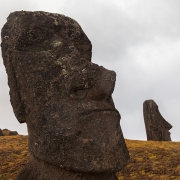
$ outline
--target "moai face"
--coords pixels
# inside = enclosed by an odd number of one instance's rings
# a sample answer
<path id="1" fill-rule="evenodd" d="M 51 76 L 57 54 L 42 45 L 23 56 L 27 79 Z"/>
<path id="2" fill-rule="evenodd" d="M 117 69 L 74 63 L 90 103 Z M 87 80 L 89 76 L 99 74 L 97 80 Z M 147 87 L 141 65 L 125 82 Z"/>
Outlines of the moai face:
<path id="1" fill-rule="evenodd" d="M 3 55 L 4 61 L 9 78 L 10 91 L 12 105 L 16 116 L 20 122 L 27 122 L 29 137 L 29 149 L 34 157 L 54 165 L 71 170 L 86 172 L 114 172 L 120 170 L 126 165 L 129 158 L 128 151 L 126 147 L 121 129 L 119 124 L 120 118 L 119 112 L 116 110 L 111 96 L 113 92 L 116 78 L 116 73 L 90 62 L 91 54 L 91 44 L 79 25 L 73 20 L 67 17 L 60 15 L 41 12 L 17 12 L 10 15 L 2 33 L 2 50 L 7 51 Z M 29 26 L 25 23 L 29 21 Z M 14 34 L 11 34 L 12 29 Z"/>

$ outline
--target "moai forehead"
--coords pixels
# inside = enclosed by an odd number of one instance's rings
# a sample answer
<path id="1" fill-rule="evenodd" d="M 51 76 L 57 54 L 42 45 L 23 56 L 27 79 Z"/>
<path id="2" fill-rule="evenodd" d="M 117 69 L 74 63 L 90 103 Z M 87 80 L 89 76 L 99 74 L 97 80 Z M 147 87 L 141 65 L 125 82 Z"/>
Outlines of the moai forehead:
<path id="1" fill-rule="evenodd" d="M 34 86 L 40 86 L 37 90 L 40 94 L 46 88 L 44 83 L 45 79 L 51 79 L 51 81 L 55 81 L 53 75 L 58 77 L 55 78 L 63 81 L 67 75 L 69 67 L 77 70 L 77 66 L 80 64 L 80 60 L 84 60 L 91 61 L 91 50 L 92 48 L 91 43 L 77 22 L 69 17 L 62 15 L 43 12 L 29 12 L 21 11 L 17 12 L 11 13 L 7 19 L 7 23 L 3 27 L 1 35 L 2 39 L 2 54 L 8 75 L 8 81 L 10 88 L 10 92 L 11 102 L 17 119 L 22 123 L 26 121 L 26 115 L 29 111 L 26 102 L 25 104 L 28 85 L 31 79 L 37 79 Z M 61 77 L 58 76 L 60 71 Z M 74 65 L 75 62 L 78 65 Z"/>

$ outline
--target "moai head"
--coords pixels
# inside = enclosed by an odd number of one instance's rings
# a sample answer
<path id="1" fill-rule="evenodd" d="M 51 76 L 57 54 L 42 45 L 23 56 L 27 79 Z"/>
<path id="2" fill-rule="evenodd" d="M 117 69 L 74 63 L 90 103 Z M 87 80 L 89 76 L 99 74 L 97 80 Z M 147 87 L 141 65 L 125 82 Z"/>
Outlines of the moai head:
<path id="1" fill-rule="evenodd" d="M 127 164 L 129 157 L 119 122 L 121 117 L 115 107 L 111 96 L 115 85 L 116 75 L 114 71 L 110 71 L 91 62 L 91 43 L 77 22 L 70 18 L 63 15 L 54 14 L 43 12 L 26 12 L 23 11 L 11 13 L 2 31 L 2 53 L 8 76 L 8 81 L 10 88 L 10 95 L 13 108 L 15 114 L 20 123 L 27 123 L 29 138 L 29 149 L 32 155 L 36 158 L 57 166 L 71 170 L 86 172 L 112 172 L 119 171 Z"/>
<path id="2" fill-rule="evenodd" d="M 158 107 L 154 100 L 147 100 L 143 103 L 143 107 L 144 119 L 146 128 L 147 138 L 148 140 L 163 141 L 171 141 L 170 134 L 169 130 L 172 128 L 172 125 L 170 124 L 164 119 L 159 111 Z"/>

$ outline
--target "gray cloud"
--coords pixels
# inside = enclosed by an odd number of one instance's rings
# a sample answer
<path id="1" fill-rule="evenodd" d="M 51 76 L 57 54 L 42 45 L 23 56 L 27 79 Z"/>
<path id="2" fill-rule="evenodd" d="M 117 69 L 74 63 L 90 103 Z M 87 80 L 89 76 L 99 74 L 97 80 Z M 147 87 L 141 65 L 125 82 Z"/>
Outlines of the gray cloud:
<path id="1" fill-rule="evenodd" d="M 115 70 L 117 74 L 117 78 L 116 87 L 113 96 L 117 108 L 120 112 L 122 117 L 121 122 L 122 129 L 126 138 L 133 139 L 146 139 L 142 108 L 143 102 L 148 99 L 155 99 L 164 118 L 173 125 L 171 132 L 173 141 L 179 141 L 179 130 L 180 124 L 179 117 L 180 101 L 179 97 L 180 85 L 179 79 L 180 75 L 179 66 L 180 68 L 180 53 L 179 49 L 180 45 L 180 23 L 179 25 L 180 13 L 179 8 L 180 2 L 177 0 L 145 0 L 128 1 L 122 0 L 114 0 L 113 2 L 106 0 L 60 0 L 32 1 L 14 0 L 9 6 L 9 3 L 1 0 L 1 7 L 0 28 L 4 24 L 9 13 L 16 10 L 32 10 L 30 11 L 40 10 L 64 14 L 78 21 L 89 38 L 93 45 L 93 54 L 92 61 L 109 69 Z M 0 58 L 0 82 L 2 86 L 0 93 L 0 127 L 5 128 L 16 129 L 22 133 L 26 133 L 25 125 L 19 125 L 12 112 L 12 109 L 9 103 L 9 99 L 6 74 L 2 62 Z"/>

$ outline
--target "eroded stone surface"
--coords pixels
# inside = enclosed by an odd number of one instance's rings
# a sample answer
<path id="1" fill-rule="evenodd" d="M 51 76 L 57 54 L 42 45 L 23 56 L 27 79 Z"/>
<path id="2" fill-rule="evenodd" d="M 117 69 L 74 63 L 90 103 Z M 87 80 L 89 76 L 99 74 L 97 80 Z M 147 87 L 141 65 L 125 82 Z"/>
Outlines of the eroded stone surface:
<path id="1" fill-rule="evenodd" d="M 144 121 L 145 123 L 147 138 L 147 140 L 162 141 L 171 141 L 170 134 L 169 130 L 172 128 L 172 125 L 167 122 L 162 116 L 159 111 L 158 107 L 154 100 L 146 100 L 143 104 Z"/>
<path id="2" fill-rule="evenodd" d="M 91 62 L 91 43 L 77 22 L 70 18 L 63 15 L 55 14 L 44 12 L 27 12 L 21 11 L 10 14 L 2 30 L 2 54 L 8 77 L 8 83 L 10 87 L 10 94 L 11 102 L 15 114 L 20 123 L 27 122 L 29 137 L 29 149 L 32 156 L 51 165 L 73 171 L 97 173 L 109 173 L 119 171 L 128 163 L 129 155 L 119 123 L 120 119 L 119 112 L 116 110 L 111 96 L 115 85 L 116 75 L 114 71 L 110 71 Z"/>

